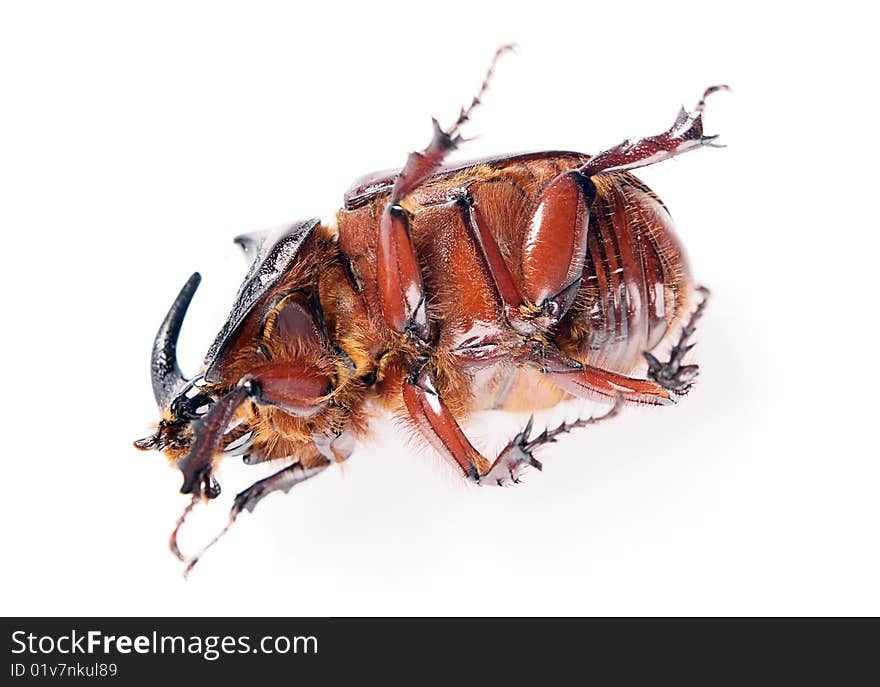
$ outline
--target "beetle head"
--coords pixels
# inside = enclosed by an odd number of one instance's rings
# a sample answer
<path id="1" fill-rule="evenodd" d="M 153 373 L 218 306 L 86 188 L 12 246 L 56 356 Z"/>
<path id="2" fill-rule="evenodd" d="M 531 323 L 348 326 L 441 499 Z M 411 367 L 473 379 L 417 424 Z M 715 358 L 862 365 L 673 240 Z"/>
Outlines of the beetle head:
<path id="1" fill-rule="evenodd" d="M 319 222 L 315 219 L 299 222 L 272 233 L 236 239 L 252 262 L 229 316 L 208 351 L 200 375 L 186 380 L 176 360 L 177 339 L 187 310 L 201 278 L 192 274 L 174 301 L 156 335 L 151 358 L 152 388 L 162 417 L 154 434 L 134 442 L 137 448 L 161 450 L 185 472 L 184 493 L 191 493 L 203 481 L 205 496 L 216 490 L 209 472 L 215 453 L 240 454 L 250 450 L 259 428 L 266 434 L 271 427 L 271 447 L 253 446 L 267 458 L 289 456 L 314 434 L 327 433 L 339 424 L 346 410 L 329 402 L 339 362 L 327 338 L 316 290 L 317 277 L 329 242 L 316 236 L 309 240 Z M 249 431 L 245 419 L 253 426 Z"/>

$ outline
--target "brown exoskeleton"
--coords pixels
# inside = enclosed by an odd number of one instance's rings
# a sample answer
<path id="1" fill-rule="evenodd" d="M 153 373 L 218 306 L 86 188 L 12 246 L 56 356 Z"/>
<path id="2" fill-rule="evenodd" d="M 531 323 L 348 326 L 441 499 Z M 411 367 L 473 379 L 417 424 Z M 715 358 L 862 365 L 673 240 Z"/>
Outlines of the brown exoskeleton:
<path id="1" fill-rule="evenodd" d="M 708 291 L 695 286 L 664 203 L 629 171 L 711 143 L 715 137 L 703 135 L 702 113 L 707 95 L 725 86 L 710 87 L 691 113 L 682 109 L 671 128 L 661 134 L 621 144 L 593 156 L 568 151 L 521 154 L 443 166 L 446 156 L 460 144 L 459 131 L 487 89 L 491 68 L 478 94 L 447 132 L 435 122 L 430 146 L 409 156 L 401 171 L 374 174 L 356 182 L 346 195 L 334 228 L 309 219 L 272 235 L 249 235 L 236 239 L 253 261 L 227 321 L 211 347 L 199 376 L 185 380 L 175 360 L 177 335 L 200 278 L 196 274 L 185 284 L 158 332 L 152 356 L 153 389 L 163 416 L 154 434 L 135 443 L 139 449 L 161 449 L 183 473 L 182 493 L 193 495 L 191 505 L 220 493 L 212 471 L 222 456 L 244 455 L 245 462 L 280 461 L 284 467 L 236 495 L 229 523 L 273 491 L 284 491 L 349 457 L 356 441 L 368 434 L 374 408 L 383 407 L 405 421 L 476 484 L 495 486 L 517 481 L 526 467 L 542 468 L 533 451 L 559 434 L 613 416 L 625 402 L 666 405 L 689 390 L 699 368 L 683 361 Z M 608 399 L 611 409 L 601 417 L 581 419 L 532 436 L 531 421 L 496 458 L 481 455 L 460 429 L 460 422 L 477 409 L 537 410 L 571 397 Z M 171 547 L 179 557 L 175 528 Z"/>

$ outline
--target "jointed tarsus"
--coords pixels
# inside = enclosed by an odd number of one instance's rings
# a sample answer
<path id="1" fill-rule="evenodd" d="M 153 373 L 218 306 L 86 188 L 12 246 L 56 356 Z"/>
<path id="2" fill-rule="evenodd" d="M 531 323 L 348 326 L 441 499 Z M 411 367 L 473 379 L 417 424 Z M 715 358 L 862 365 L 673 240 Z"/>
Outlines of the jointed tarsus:
<path id="1" fill-rule="evenodd" d="M 661 134 L 650 136 L 635 140 L 627 140 L 590 158 L 579 171 L 588 176 L 609 172 L 626 171 L 653 164 L 673 157 L 700 147 L 724 147 L 713 142 L 719 136 L 715 135 L 708 136 L 704 135 L 702 116 L 706 106 L 706 98 L 717 91 L 730 90 L 727 85 L 716 85 L 706 89 L 692 112 L 682 108 L 671 127 Z"/>
<path id="2" fill-rule="evenodd" d="M 546 429 L 534 438 L 527 441 L 524 445 L 525 450 L 530 451 L 544 444 L 555 442 L 557 437 L 563 434 L 568 433 L 576 429 L 592 425 L 614 417 L 619 413 L 624 403 L 622 395 L 618 395 L 614 397 L 614 402 L 610 409 L 600 416 L 591 416 L 584 418 L 579 418 L 572 422 L 563 422 L 553 429 Z M 524 432 L 526 437 L 530 432 L 533 418 L 531 418 Z"/>
<path id="3" fill-rule="evenodd" d="M 665 363 L 661 363 L 651 352 L 642 352 L 648 364 L 647 376 L 665 388 L 680 395 L 688 394 L 699 372 L 699 365 L 681 365 L 685 356 L 696 344 L 688 342 L 696 330 L 696 325 L 703 314 L 710 295 L 709 289 L 701 285 L 697 290 L 701 297 L 700 301 L 683 328 L 679 339 L 670 352 L 669 360 Z"/>
<path id="4" fill-rule="evenodd" d="M 199 494 L 194 494 L 189 503 L 179 517 L 169 538 L 169 548 L 175 557 L 184 562 L 185 558 L 179 549 L 178 540 L 179 533 L 187 518 L 199 501 L 200 499 Z"/>
<path id="5" fill-rule="evenodd" d="M 483 97 L 487 91 L 493 76 L 495 68 L 501 56 L 507 52 L 515 52 L 517 45 L 512 43 L 503 45 L 497 49 L 486 73 L 483 81 L 477 93 L 467 108 L 462 107 L 458 119 L 446 133 L 455 145 L 459 143 L 461 139 L 458 134 L 462 125 L 469 120 L 472 113 L 482 102 Z"/>
<path id="6" fill-rule="evenodd" d="M 596 424 L 616 416 L 622 407 L 624 400 L 621 395 L 617 395 L 611 408 L 602 415 L 595 417 L 580 418 L 572 422 L 564 422 L 552 429 L 546 429 L 532 439 L 528 439 L 533 426 L 534 416 L 530 418 L 525 428 L 511 440 L 507 446 L 498 456 L 490 469 L 479 477 L 479 484 L 503 486 L 509 483 L 519 484 L 524 470 L 529 467 L 542 471 L 543 464 L 533 456 L 533 451 L 546 443 L 554 443 L 558 436 L 578 428 Z"/>
<path id="7" fill-rule="evenodd" d="M 489 68 L 477 93 L 466 108 L 461 108 L 458 119 L 448 130 L 444 130 L 436 119 L 432 119 L 433 127 L 433 135 L 430 143 L 424 150 L 410 153 L 403 168 L 396 179 L 388 207 L 397 206 L 412 191 L 435 171 L 442 164 L 448 153 L 455 149 L 462 140 L 459 132 L 463 124 L 469 120 L 473 112 L 480 104 L 490 84 L 496 64 L 503 54 L 514 49 L 513 43 L 500 47 L 495 53 Z"/>

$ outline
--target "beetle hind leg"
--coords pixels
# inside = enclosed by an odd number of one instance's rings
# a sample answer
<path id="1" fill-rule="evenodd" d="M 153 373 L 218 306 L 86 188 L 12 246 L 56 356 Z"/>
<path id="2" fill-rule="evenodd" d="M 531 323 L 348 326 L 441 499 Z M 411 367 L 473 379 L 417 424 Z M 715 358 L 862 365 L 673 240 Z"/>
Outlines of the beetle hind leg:
<path id="1" fill-rule="evenodd" d="M 632 141 L 628 140 L 614 147 L 601 152 L 594 156 L 579 170 L 588 176 L 605 172 L 625 171 L 653 164 L 703 146 L 722 147 L 714 142 L 718 135 L 706 136 L 703 132 L 703 115 L 707 97 L 713 93 L 723 90 L 731 90 L 725 85 L 716 85 L 706 89 L 692 112 L 682 108 L 672 126 L 661 134 Z"/>
<path id="2" fill-rule="evenodd" d="M 564 422 L 552 429 L 547 429 L 530 439 L 534 417 L 530 419 L 525 428 L 511 440 L 495 461 L 492 466 L 478 481 L 480 485 L 505 486 L 511 483 L 518 485 L 524 472 L 529 466 L 542 471 L 542 463 L 535 458 L 532 452 L 545 444 L 555 442 L 558 436 L 582 427 L 596 424 L 615 417 L 623 406 L 623 397 L 618 395 L 610 409 L 602 415 L 594 417 L 580 418 L 572 422 Z"/>
<path id="3" fill-rule="evenodd" d="M 696 329 L 696 324 L 703 314 L 711 292 L 704 285 L 698 288 L 700 300 L 683 329 L 678 341 L 673 347 L 667 362 L 662 363 L 651 353 L 646 351 L 642 353 L 648 364 L 647 376 L 663 387 L 679 395 L 687 395 L 699 373 L 699 366 L 695 364 L 681 365 L 685 355 L 696 345 L 689 342 Z"/>

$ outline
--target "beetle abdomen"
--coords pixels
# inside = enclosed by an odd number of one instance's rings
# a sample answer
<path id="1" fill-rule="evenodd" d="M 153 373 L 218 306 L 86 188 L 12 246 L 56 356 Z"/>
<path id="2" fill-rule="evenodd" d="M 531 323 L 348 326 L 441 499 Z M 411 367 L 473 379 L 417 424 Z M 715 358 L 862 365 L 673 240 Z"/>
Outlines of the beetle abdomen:
<path id="1" fill-rule="evenodd" d="M 629 174 L 609 174 L 593 177 L 597 193 L 592 209 L 583 284 L 577 301 L 566 319 L 567 326 L 560 333 L 564 347 L 579 359 L 591 365 L 627 374 L 643 363 L 642 352 L 654 349 L 684 314 L 693 289 L 685 254 L 675 235 L 672 221 L 666 208 L 646 186 Z"/>

